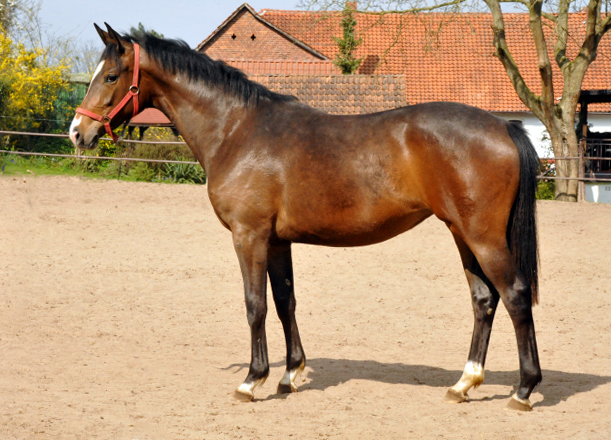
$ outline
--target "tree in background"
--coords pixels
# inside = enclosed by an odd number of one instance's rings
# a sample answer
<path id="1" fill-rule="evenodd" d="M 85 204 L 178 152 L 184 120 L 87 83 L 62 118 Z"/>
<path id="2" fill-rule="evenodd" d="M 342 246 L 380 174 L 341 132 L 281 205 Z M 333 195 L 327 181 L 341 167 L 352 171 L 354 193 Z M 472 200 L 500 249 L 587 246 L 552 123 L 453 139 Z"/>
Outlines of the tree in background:
<path id="1" fill-rule="evenodd" d="M 43 46 L 41 42 L 42 32 L 40 27 L 31 25 L 37 22 L 37 9 L 27 9 L 35 3 L 15 0 L 0 0 L 2 7 L 0 18 L 4 26 L 0 31 L 0 129 L 14 131 L 36 131 L 50 133 L 65 132 L 67 121 L 73 113 L 75 103 L 59 98 L 70 91 L 67 75 L 69 68 L 68 59 L 60 54 L 56 46 Z M 2 146 L 31 151 L 38 150 L 61 149 L 65 142 L 54 139 L 38 138 L 21 137 L 5 137 Z M 15 40 L 11 35 L 22 36 L 23 40 Z"/>
<path id="2" fill-rule="evenodd" d="M 149 33 L 158 38 L 163 39 L 164 35 L 159 33 L 154 30 L 147 30 L 141 22 L 140 21 L 137 28 L 133 27 L 130 28 L 130 34 L 135 36 L 144 34 L 145 33 Z"/>
<path id="3" fill-rule="evenodd" d="M 341 69 L 342 74 L 353 74 L 358 68 L 364 58 L 355 59 L 353 53 L 362 42 L 362 38 L 356 38 L 355 34 L 356 20 L 354 17 L 354 12 L 356 8 L 355 4 L 346 1 L 342 14 L 342 18 L 340 25 L 343 31 L 343 35 L 341 38 L 337 37 L 332 37 L 336 44 L 338 45 L 339 51 L 333 63 Z"/>
<path id="4" fill-rule="evenodd" d="M 39 15 L 42 4 L 42 0 L 0 0 L 0 32 L 8 36 L 14 41 L 22 43 L 29 48 L 40 47 L 49 47 L 57 45 L 66 47 L 68 40 L 48 33 L 48 29 L 43 26 Z"/>
<path id="5" fill-rule="evenodd" d="M 560 0 L 556 3 L 546 3 L 547 13 L 544 9 L 544 0 L 520 0 L 515 2 L 526 7 L 528 11 L 530 28 L 538 58 L 538 69 L 542 91 L 540 95 L 535 94 L 526 84 L 506 42 L 505 27 L 501 2 L 506 0 L 485 0 L 492 14 L 493 24 L 495 54 L 503 64 L 516 91 L 521 100 L 544 124 L 549 134 L 555 157 L 578 156 L 578 142 L 575 126 L 576 111 L 583 81 L 588 68 L 596 58 L 599 43 L 611 26 L 611 15 L 603 16 L 601 12 L 602 0 L 591 0 L 584 6 L 586 13 L 584 35 L 575 35 L 569 31 L 569 9 L 578 10 L 582 5 L 570 0 Z M 556 183 L 555 196 L 557 200 L 577 201 L 578 184 L 576 180 L 558 180 Z M 557 176 L 576 178 L 579 173 L 577 161 L 559 160 L 556 164 Z M 555 90 L 550 49 L 553 48 L 553 59 L 560 71 L 563 79 L 563 87 Z M 568 42 L 578 43 L 579 49 L 571 60 L 567 51 Z M 550 28 L 554 31 L 545 36 L 544 28 Z"/>
<path id="6" fill-rule="evenodd" d="M 100 60 L 100 56 L 103 50 L 103 48 L 99 39 L 95 40 L 89 40 L 74 42 L 69 53 L 69 56 L 71 60 L 71 72 L 75 74 L 86 74 L 90 77 L 92 76 Z"/>
<path id="7" fill-rule="evenodd" d="M 5 34 L 7 33 L 15 27 L 15 19 L 18 12 L 17 6 L 15 0 L 0 0 L 0 33 Z"/>

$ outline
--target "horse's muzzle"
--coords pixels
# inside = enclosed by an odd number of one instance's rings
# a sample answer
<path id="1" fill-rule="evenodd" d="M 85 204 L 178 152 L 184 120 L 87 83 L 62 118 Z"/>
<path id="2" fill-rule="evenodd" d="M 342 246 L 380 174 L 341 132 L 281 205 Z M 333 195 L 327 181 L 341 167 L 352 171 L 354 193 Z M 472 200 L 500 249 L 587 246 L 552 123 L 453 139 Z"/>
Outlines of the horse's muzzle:
<path id="1" fill-rule="evenodd" d="M 70 130 L 69 137 L 75 147 L 81 149 L 93 149 L 97 147 L 98 141 L 100 136 L 99 133 L 91 129 L 91 127 L 82 134 L 82 128 L 78 125 L 73 125 Z"/>
<path id="2" fill-rule="evenodd" d="M 76 142 L 72 141 L 76 148 L 89 150 L 94 149 L 98 146 L 99 135 L 96 134 L 89 142 L 86 142 L 83 137 L 77 134 L 76 138 Z"/>

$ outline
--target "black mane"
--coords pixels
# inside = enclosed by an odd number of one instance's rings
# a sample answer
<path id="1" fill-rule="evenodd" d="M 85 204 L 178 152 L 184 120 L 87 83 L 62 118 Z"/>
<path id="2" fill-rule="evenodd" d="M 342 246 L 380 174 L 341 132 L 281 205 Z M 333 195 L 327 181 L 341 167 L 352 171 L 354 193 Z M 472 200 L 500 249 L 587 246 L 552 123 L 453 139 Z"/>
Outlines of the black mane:
<path id="1" fill-rule="evenodd" d="M 207 55 L 191 49 L 185 41 L 181 40 L 164 39 L 158 38 L 150 33 L 146 32 L 135 35 L 123 35 L 124 40 L 134 43 L 138 43 L 147 54 L 157 61 L 161 67 L 173 74 L 179 73 L 184 74 L 192 81 L 202 81 L 209 85 L 217 88 L 232 96 L 239 98 L 247 105 L 251 103 L 257 104 L 262 98 L 274 102 L 283 102 L 297 100 L 294 96 L 280 94 L 273 92 L 262 85 L 249 80 L 243 72 L 219 60 L 213 60 Z M 101 57 L 111 56 L 118 60 L 119 56 L 116 45 L 109 44 Z"/>

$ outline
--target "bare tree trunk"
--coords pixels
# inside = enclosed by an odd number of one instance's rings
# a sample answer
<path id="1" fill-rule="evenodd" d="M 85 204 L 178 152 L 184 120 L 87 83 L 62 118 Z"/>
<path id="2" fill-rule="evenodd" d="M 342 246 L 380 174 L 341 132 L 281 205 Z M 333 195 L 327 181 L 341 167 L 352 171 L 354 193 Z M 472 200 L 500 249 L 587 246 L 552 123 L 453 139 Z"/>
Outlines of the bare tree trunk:
<path id="1" fill-rule="evenodd" d="M 578 141 L 574 127 L 574 118 L 569 117 L 555 119 L 552 129 L 548 128 L 555 157 L 578 157 Z M 577 202 L 578 180 L 563 180 L 556 180 L 555 191 L 555 200 Z M 577 178 L 579 175 L 578 159 L 570 160 L 556 160 L 556 174 L 558 177 L 571 178 Z"/>

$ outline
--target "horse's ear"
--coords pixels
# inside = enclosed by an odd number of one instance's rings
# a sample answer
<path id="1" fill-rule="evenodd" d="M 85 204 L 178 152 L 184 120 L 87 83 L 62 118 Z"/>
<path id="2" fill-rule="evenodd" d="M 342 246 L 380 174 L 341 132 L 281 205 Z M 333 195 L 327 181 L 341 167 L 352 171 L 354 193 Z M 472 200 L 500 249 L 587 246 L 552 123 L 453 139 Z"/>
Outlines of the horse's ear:
<path id="1" fill-rule="evenodd" d="M 110 38 L 108 33 L 100 28 L 97 24 L 94 23 L 94 26 L 100 37 L 105 45 L 106 45 L 110 42 Z"/>
<path id="2" fill-rule="evenodd" d="M 105 22 L 104 24 L 106 25 L 110 39 L 110 41 L 111 41 L 117 44 L 119 51 L 120 54 L 123 54 L 125 52 L 125 48 L 127 41 L 124 39 L 113 29 Z"/>

